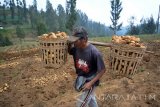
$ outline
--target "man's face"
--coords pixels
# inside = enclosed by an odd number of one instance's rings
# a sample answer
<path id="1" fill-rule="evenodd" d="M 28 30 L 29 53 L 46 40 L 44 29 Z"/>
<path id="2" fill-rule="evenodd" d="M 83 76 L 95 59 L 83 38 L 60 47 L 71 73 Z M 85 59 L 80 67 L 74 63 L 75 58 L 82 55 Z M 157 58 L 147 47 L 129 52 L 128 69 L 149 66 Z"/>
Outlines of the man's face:
<path id="1" fill-rule="evenodd" d="M 86 42 L 87 41 L 83 38 L 82 38 L 78 39 L 78 40 L 74 42 L 74 45 L 78 48 L 83 48 L 85 46 Z"/>

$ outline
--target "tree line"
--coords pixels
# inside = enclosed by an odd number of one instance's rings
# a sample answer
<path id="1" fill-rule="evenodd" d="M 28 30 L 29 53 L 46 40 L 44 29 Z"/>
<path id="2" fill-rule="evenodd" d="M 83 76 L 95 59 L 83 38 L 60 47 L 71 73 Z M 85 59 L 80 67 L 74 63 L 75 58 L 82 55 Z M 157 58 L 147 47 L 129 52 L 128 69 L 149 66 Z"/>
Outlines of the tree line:
<path id="1" fill-rule="evenodd" d="M 43 10 L 38 10 L 37 7 L 37 0 L 33 0 L 33 4 L 28 7 L 26 7 L 26 0 L 4 0 L 4 2 L 2 3 L 0 3 L 0 24 L 5 25 L 14 25 L 23 27 L 23 25 L 30 25 L 33 30 L 36 31 L 36 35 L 39 35 L 43 33 L 49 32 L 64 31 L 68 33 L 70 33 L 71 32 L 73 27 L 75 26 L 79 26 L 80 25 L 86 27 L 91 35 L 94 36 L 99 35 L 103 35 L 101 36 L 107 35 L 108 30 L 106 26 L 105 25 L 98 22 L 93 21 L 89 19 L 87 15 L 79 10 L 76 10 L 76 0 L 67 0 L 66 2 L 66 6 L 65 8 L 60 4 L 54 9 L 52 4 L 51 4 L 50 0 L 46 0 L 46 6 L 45 11 Z"/>
<path id="2" fill-rule="evenodd" d="M 159 16 L 158 14 L 158 18 L 157 22 L 155 22 L 153 16 L 149 17 L 151 18 L 145 18 L 147 19 L 142 18 L 140 21 L 140 24 L 136 25 L 135 24 L 135 19 L 137 19 L 133 16 L 132 15 L 130 19 L 129 20 L 129 25 L 127 30 L 127 34 L 133 35 L 146 34 L 151 34 L 158 33 L 159 17 L 160 15 Z M 121 0 L 112 0 L 110 1 L 111 5 L 111 18 L 110 16 L 112 24 L 112 26 L 111 24 L 109 28 L 114 32 L 112 33 L 117 34 L 117 31 L 121 30 L 122 25 L 123 23 L 121 22 L 120 24 L 118 21 L 120 18 L 120 13 L 121 13 L 123 9 Z M 159 14 L 160 14 L 160 6 L 159 8 Z"/>
<path id="3" fill-rule="evenodd" d="M 18 38 L 23 39 L 23 38 L 28 35 L 24 33 L 27 31 L 25 30 L 30 29 L 30 31 L 34 37 L 38 36 L 44 33 L 62 31 L 66 32 L 70 35 L 71 35 L 72 29 L 76 26 L 84 26 L 87 30 L 89 34 L 90 37 L 95 36 L 107 36 L 115 34 L 117 34 L 116 32 L 121 29 L 123 22 L 119 23 L 118 21 L 120 18 L 120 14 L 123 10 L 123 6 L 121 1 L 119 0 L 111 0 L 111 19 L 112 25 L 109 27 L 99 22 L 91 21 L 93 20 L 89 19 L 87 15 L 80 10 L 76 10 L 76 1 L 78 0 L 66 0 L 66 6 L 65 8 L 60 4 L 56 7 L 53 8 L 53 6 L 50 0 L 46 0 L 46 5 L 45 12 L 43 9 L 39 10 L 37 8 L 37 0 L 33 0 L 33 4 L 28 6 L 27 8 L 26 4 L 26 0 L 5 0 L 2 2 L 0 2 L 0 25 L 2 25 L 7 28 L 8 26 L 12 26 L 12 28 L 16 30 L 16 34 Z M 150 18 L 144 19 L 142 18 L 139 25 L 135 25 L 134 20 L 135 22 L 135 18 L 133 15 L 130 19 L 129 24 L 127 31 L 127 34 L 133 35 L 136 34 L 151 34 L 155 33 L 156 25 L 156 24 L 152 16 Z M 4 45 L 4 40 L 8 41 L 9 39 L 3 36 L 5 32 L 0 29 L 0 43 Z"/>
<path id="4" fill-rule="evenodd" d="M 129 21 L 129 24 L 127 32 L 127 34 L 133 35 L 146 34 L 153 34 L 157 32 L 156 30 L 157 30 L 156 26 L 156 22 L 154 20 L 153 16 L 150 16 L 150 18 L 145 18 L 147 19 L 142 18 L 140 21 L 140 24 L 137 24 L 136 26 L 135 21 L 135 17 L 133 16 L 132 15 Z"/>

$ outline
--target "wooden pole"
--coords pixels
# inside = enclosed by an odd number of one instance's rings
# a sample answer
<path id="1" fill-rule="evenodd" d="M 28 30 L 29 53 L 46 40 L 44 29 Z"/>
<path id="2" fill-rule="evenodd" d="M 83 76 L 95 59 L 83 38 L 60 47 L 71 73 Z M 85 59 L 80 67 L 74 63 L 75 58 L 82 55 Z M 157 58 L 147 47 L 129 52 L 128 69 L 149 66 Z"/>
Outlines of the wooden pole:
<path id="1" fill-rule="evenodd" d="M 112 43 L 107 43 L 99 42 L 91 41 L 87 41 L 90 43 L 94 45 L 107 47 L 112 47 Z M 154 52 L 150 51 L 145 51 L 145 52 L 150 54 L 154 54 Z"/>
<path id="2" fill-rule="evenodd" d="M 91 41 L 87 41 L 90 43 L 94 45 L 100 46 L 111 47 L 112 47 L 112 43 L 107 43 L 99 42 Z"/>

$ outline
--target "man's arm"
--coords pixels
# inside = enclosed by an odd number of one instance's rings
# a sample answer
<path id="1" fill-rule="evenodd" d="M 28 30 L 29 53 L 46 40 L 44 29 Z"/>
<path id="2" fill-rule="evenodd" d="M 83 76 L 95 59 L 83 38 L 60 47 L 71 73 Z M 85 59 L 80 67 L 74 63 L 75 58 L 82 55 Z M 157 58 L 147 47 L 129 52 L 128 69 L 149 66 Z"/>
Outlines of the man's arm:
<path id="1" fill-rule="evenodd" d="M 96 81 L 100 79 L 105 72 L 105 69 L 101 70 L 103 71 L 98 72 L 98 73 L 90 82 L 92 86 Z"/>
<path id="2" fill-rule="evenodd" d="M 102 71 L 98 72 L 98 73 L 90 82 L 86 83 L 83 87 L 83 91 L 87 89 L 90 89 L 95 82 L 100 79 L 105 72 L 107 70 L 103 69 Z"/>
<path id="3" fill-rule="evenodd" d="M 71 48 L 73 48 L 74 47 L 74 43 L 72 42 L 68 42 L 68 53 L 71 54 Z"/>

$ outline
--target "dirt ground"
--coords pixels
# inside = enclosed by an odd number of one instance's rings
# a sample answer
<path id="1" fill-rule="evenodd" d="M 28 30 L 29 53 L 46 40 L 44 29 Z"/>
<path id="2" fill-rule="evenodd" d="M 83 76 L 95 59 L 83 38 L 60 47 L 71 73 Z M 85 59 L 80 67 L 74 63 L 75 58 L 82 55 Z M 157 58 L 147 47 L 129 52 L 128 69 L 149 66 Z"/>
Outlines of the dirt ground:
<path id="1" fill-rule="evenodd" d="M 77 97 L 80 93 L 76 92 L 73 87 L 74 79 L 75 81 L 76 76 L 73 64 L 73 61 L 71 56 L 68 57 L 68 60 L 65 65 L 58 69 L 49 69 L 43 67 L 41 61 L 41 57 L 38 53 L 34 55 L 30 55 L 27 57 L 20 58 L 4 62 L 0 64 L 0 107 L 75 107 L 75 102 L 76 104 Z M 109 63 L 108 59 L 109 53 L 109 49 L 102 47 L 98 47 L 103 54 L 105 62 L 107 69 L 106 73 L 102 77 L 100 86 L 98 86 L 96 92 L 96 96 L 99 106 L 100 107 L 160 107 L 160 78 L 159 80 L 160 74 L 160 42 L 154 42 L 150 43 L 147 50 L 154 51 L 154 54 L 145 53 L 145 54 L 142 62 L 138 68 L 138 72 L 131 78 L 125 78 L 127 77 L 119 78 L 113 78 L 110 73 L 108 68 Z"/>

